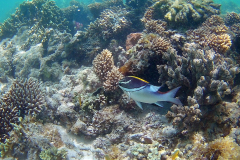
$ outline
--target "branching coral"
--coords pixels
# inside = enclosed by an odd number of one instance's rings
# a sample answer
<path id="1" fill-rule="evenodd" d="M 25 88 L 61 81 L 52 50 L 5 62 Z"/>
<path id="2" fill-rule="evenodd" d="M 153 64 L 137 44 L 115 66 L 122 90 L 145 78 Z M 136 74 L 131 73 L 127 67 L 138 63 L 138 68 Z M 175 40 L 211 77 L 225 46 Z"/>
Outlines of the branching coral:
<path id="1" fill-rule="evenodd" d="M 103 86 L 106 91 L 111 91 L 116 90 L 118 86 L 118 82 L 123 76 L 118 70 L 118 68 L 114 66 L 114 64 L 112 54 L 109 50 L 106 49 L 102 51 L 101 54 L 97 55 L 93 61 L 93 67 L 94 71 L 102 82 L 103 82 Z"/>
<path id="2" fill-rule="evenodd" d="M 201 27 L 192 31 L 188 31 L 188 39 L 189 39 L 194 42 L 199 44 L 200 46 L 205 47 L 209 47 L 220 53 L 224 53 L 230 48 L 232 44 L 230 35 L 227 33 L 228 29 L 228 27 L 224 25 L 224 22 L 222 18 L 218 16 L 212 16 L 206 20 L 202 25 Z"/>
<path id="3" fill-rule="evenodd" d="M 173 105 L 171 108 L 172 112 L 170 111 L 168 111 L 167 115 L 166 113 L 166 117 L 172 120 L 172 124 L 181 128 L 180 125 L 183 124 L 183 127 L 187 128 L 188 131 L 190 131 L 192 126 L 195 125 L 200 122 L 200 119 L 202 115 L 201 111 L 199 108 L 199 106 L 196 100 L 190 97 L 189 96 L 187 100 L 188 102 L 188 106 L 183 106 L 185 107 Z"/>
<path id="4" fill-rule="evenodd" d="M 178 124 L 179 122 L 183 123 L 184 128 L 189 128 L 194 123 L 199 122 L 199 118 L 201 117 L 201 105 L 207 105 L 211 106 L 221 101 L 227 95 L 232 94 L 233 80 L 239 71 L 238 65 L 228 58 L 226 58 L 222 55 L 211 50 L 203 50 L 198 48 L 196 44 L 192 44 L 186 43 L 183 49 L 183 56 L 177 55 L 176 51 L 170 50 L 167 52 L 163 53 L 162 59 L 168 64 L 158 65 L 158 70 L 160 74 L 159 82 L 167 84 L 169 88 L 173 88 L 178 86 L 182 86 L 187 88 L 186 93 L 189 97 L 197 103 L 191 103 L 188 105 L 193 107 L 182 108 L 176 109 L 174 106 L 172 109 L 174 113 L 169 112 L 167 116 L 174 120 L 174 124 Z M 183 121 L 187 114 L 191 118 L 185 118 L 186 122 Z M 184 111 L 184 114 L 180 113 Z"/>
<path id="5" fill-rule="evenodd" d="M 35 115 L 40 112 L 44 103 L 44 101 L 40 87 L 40 84 L 36 81 L 30 78 L 30 79 L 23 81 L 25 80 L 17 80 L 12 84 L 11 88 L 2 98 L 0 104 L 0 122 L 1 120 L 0 127 L 0 140 L 1 142 L 5 142 L 5 140 L 9 138 L 9 132 L 13 129 L 14 125 L 12 124 L 16 124 L 19 123 L 18 117 L 26 115 L 28 114 L 31 115 Z"/>
<path id="6" fill-rule="evenodd" d="M 110 9 L 106 9 L 102 12 L 101 13 L 100 18 L 97 18 L 92 24 L 91 22 L 87 30 L 87 34 L 92 35 L 101 35 L 101 38 L 105 40 L 106 40 L 113 37 L 113 36 L 118 35 L 121 33 L 124 33 L 131 23 L 132 22 L 125 17 L 129 14 L 125 8 L 117 7 L 111 7 Z"/>
<path id="7" fill-rule="evenodd" d="M 36 1 L 24 1 L 19 7 L 14 14 L 1 25 L 0 35 L 0 39 L 13 36 L 21 26 L 26 26 L 26 25 L 31 27 L 35 24 L 39 30 L 43 27 L 49 27 L 56 28 L 63 31 L 64 30 L 71 31 L 71 22 L 66 19 L 62 10 L 61 11 L 59 7 L 57 7 L 54 1 L 43 0 L 39 1 L 35 0 Z"/>
<path id="8" fill-rule="evenodd" d="M 9 132 L 13 129 L 14 125 L 11 123 L 17 123 L 18 121 L 18 111 L 17 106 L 7 106 L 7 105 L 3 103 L 5 102 L 0 102 L 1 103 L 0 106 L 0 142 L 5 142 L 5 140 L 9 138 Z"/>
<path id="9" fill-rule="evenodd" d="M 169 1 L 165 0 L 162 0 L 158 1 L 151 7 L 155 9 L 155 15 L 160 15 L 160 18 L 165 18 L 167 21 L 175 23 L 173 24 L 179 23 L 183 23 L 188 24 L 192 23 L 192 21 L 198 23 L 205 20 L 207 18 L 212 15 L 219 14 L 220 14 L 220 6 L 222 6 L 218 4 L 214 4 L 213 1 L 209 0 L 197 0 L 199 1 L 192 0 L 186 1 L 188 0 L 171 0 Z"/>
<path id="10" fill-rule="evenodd" d="M 106 49 L 102 51 L 101 54 L 98 54 L 93 61 L 93 67 L 94 71 L 97 75 L 101 81 L 106 81 L 106 79 L 108 72 L 110 72 L 114 65 L 112 54 L 109 50 Z"/>
<path id="11" fill-rule="evenodd" d="M 11 88 L 8 93 L 6 93 L 3 97 L 3 101 L 7 107 L 8 106 L 17 107 L 18 111 L 19 111 L 21 116 L 23 116 L 27 114 L 34 115 L 35 115 L 41 111 L 42 107 L 44 104 L 44 98 L 42 92 L 40 88 L 40 83 L 39 83 L 35 80 L 31 78 L 27 80 L 17 80 L 13 83 Z"/>

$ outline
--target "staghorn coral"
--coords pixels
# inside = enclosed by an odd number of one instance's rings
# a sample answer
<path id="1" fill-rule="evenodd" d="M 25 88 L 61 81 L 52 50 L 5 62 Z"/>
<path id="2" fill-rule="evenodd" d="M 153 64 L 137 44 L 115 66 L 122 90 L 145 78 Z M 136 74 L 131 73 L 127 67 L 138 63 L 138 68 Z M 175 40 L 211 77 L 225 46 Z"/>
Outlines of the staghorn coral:
<path id="1" fill-rule="evenodd" d="M 198 23 L 203 21 L 212 15 L 220 14 L 220 6 L 222 6 L 218 4 L 214 4 L 213 1 L 209 0 L 201 0 L 197 1 L 193 0 L 186 1 L 188 0 L 171 0 L 169 1 L 165 0 L 161 0 L 156 2 L 150 7 L 155 9 L 154 10 L 154 15 L 157 15 L 155 16 L 163 19 L 163 18 L 167 21 L 173 24 L 174 24 L 180 23 L 186 25 L 191 25 L 192 22 Z"/>
<path id="2" fill-rule="evenodd" d="M 103 82 L 103 86 L 106 92 L 107 91 L 112 91 L 116 90 L 118 86 L 118 82 L 123 76 L 118 70 L 118 68 L 114 66 L 114 64 L 112 54 L 109 50 L 106 49 L 102 51 L 101 54 L 97 55 L 93 61 L 93 67 L 94 71 L 102 82 Z"/>
<path id="3" fill-rule="evenodd" d="M 17 107 L 20 116 L 29 115 L 34 115 L 38 114 L 41 110 L 43 105 L 44 105 L 44 98 L 42 94 L 42 91 L 40 87 L 40 83 L 32 78 L 30 78 L 26 80 L 18 80 L 14 81 L 12 85 L 10 90 L 2 97 L 4 104 L 4 105 L 8 106 Z"/>
<path id="4" fill-rule="evenodd" d="M 214 15 L 207 19 L 202 25 L 202 26 L 197 29 L 193 30 L 194 31 L 190 30 L 187 33 L 188 37 L 187 38 L 192 41 L 199 44 L 200 46 L 205 47 L 209 47 L 213 49 L 217 52 L 221 53 L 225 53 L 230 48 L 232 44 L 230 35 L 226 32 L 228 32 L 228 27 L 224 25 L 224 22 L 222 18 L 218 16 Z"/>

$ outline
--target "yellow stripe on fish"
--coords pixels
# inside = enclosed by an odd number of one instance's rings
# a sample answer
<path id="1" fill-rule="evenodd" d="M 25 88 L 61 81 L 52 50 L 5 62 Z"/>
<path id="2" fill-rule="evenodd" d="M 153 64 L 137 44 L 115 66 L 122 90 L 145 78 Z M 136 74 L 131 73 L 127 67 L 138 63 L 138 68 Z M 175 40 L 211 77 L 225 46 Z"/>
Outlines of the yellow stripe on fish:
<path id="1" fill-rule="evenodd" d="M 146 83 L 150 83 L 149 82 L 138 77 L 134 76 L 130 76 L 128 77 L 132 77 L 142 81 Z"/>

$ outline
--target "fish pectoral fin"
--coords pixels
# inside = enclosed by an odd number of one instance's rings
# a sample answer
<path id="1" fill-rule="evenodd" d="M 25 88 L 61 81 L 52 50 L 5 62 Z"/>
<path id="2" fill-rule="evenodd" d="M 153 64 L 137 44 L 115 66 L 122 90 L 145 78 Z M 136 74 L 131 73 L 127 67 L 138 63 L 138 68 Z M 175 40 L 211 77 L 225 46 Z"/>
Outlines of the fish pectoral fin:
<path id="1" fill-rule="evenodd" d="M 150 85 L 150 90 L 153 92 L 157 92 L 161 87 L 162 86 L 158 86 Z"/>
<path id="2" fill-rule="evenodd" d="M 143 110 L 141 102 L 137 101 L 135 101 L 135 102 L 139 108 Z"/>
<path id="3" fill-rule="evenodd" d="M 128 96 L 128 101 L 130 101 L 130 96 L 131 96 L 130 92 L 126 92 Z"/>
<path id="4" fill-rule="evenodd" d="M 164 105 L 164 103 L 160 101 L 157 102 L 153 104 L 155 104 L 160 107 L 163 107 Z"/>

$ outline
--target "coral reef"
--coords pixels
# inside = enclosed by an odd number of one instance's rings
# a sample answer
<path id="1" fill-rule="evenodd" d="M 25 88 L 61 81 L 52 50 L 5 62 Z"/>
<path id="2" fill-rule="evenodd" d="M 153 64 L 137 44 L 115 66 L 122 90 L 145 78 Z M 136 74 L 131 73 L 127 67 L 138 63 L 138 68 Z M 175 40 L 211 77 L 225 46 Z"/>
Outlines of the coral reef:
<path id="1" fill-rule="evenodd" d="M 0 121 L 1 121 L 0 128 L 0 142 L 2 143 L 6 141 L 8 138 L 9 140 L 9 132 L 14 128 L 13 123 L 17 123 L 18 121 L 18 110 L 16 106 L 7 106 L 4 102 L 0 102 L 1 103 L 0 108 L 0 118 L 1 116 Z"/>
<path id="2" fill-rule="evenodd" d="M 178 24 L 180 23 L 186 26 L 191 24 L 192 22 L 197 23 L 199 23 L 203 21 L 212 15 L 220 14 L 220 7 L 221 5 L 213 3 L 213 1 L 205 0 L 201 0 L 197 1 L 193 0 L 188 1 L 186 0 L 169 0 L 171 1 L 163 0 L 159 0 L 161 1 L 157 1 L 150 7 L 154 9 L 154 15 L 162 20 L 163 18 L 167 21 L 173 24 Z"/>
<path id="3" fill-rule="evenodd" d="M 240 154 L 239 156 L 240 147 L 234 140 L 234 139 L 228 136 L 219 138 L 211 142 L 207 143 L 205 143 L 204 139 L 197 139 L 196 137 L 200 137 L 196 135 L 194 140 L 195 142 L 193 148 L 193 155 L 190 157 L 194 159 L 202 157 L 204 158 L 211 159 L 209 158 L 220 159 L 239 159 Z"/>
<path id="4" fill-rule="evenodd" d="M 1 25 L 0 38 L 0 143 L 1 158 L 12 159 L 142 159 L 152 160 L 157 159 L 173 160 L 184 159 L 239 159 L 240 129 L 240 119 L 239 46 L 239 14 L 234 13 L 218 16 L 220 6 L 209 0 L 152 0 L 125 0 L 109 0 L 91 3 L 88 7 L 77 1 L 71 1 L 69 7 L 60 9 L 52 0 L 34 0 L 23 2 L 13 15 Z M 135 102 L 131 99 L 118 88 L 118 81 L 125 76 L 138 76 L 159 87 L 159 92 L 166 92 L 170 89 L 181 86 L 177 95 L 184 105 L 180 107 L 167 102 L 161 107 L 149 104 L 143 104 L 145 109 L 141 111 L 137 109 Z"/>
<path id="5" fill-rule="evenodd" d="M 33 115 L 35 116 L 41 111 L 45 101 L 40 88 L 40 84 L 36 81 L 31 78 L 27 80 L 18 80 L 14 81 L 10 89 L 7 93 L 3 95 L 0 102 L 1 104 L 0 108 L 1 116 L 1 142 L 5 142 L 7 138 L 8 140 L 10 131 L 12 131 L 14 127 L 14 124 L 18 124 L 19 122 L 19 117 L 23 117 L 26 115 Z"/>
<path id="6" fill-rule="evenodd" d="M 230 48 L 232 44 L 230 35 L 228 33 L 228 27 L 224 25 L 224 23 L 223 19 L 219 16 L 214 15 L 207 19 L 202 25 L 202 26 L 197 29 L 193 30 L 189 30 L 187 34 L 188 34 L 188 37 L 187 38 L 196 43 L 197 43 L 203 47 L 209 47 L 220 53 L 224 53 Z"/>
<path id="7" fill-rule="evenodd" d="M 131 25 L 131 21 L 125 17 L 129 14 L 128 12 L 125 8 L 119 7 L 112 7 L 109 9 L 105 9 L 105 10 L 101 12 L 100 18 L 97 18 L 92 24 L 91 22 L 89 26 L 87 29 L 87 35 L 92 36 L 96 35 L 99 36 L 104 40 L 117 36 L 123 36 L 120 34 L 124 34 L 124 35 L 129 33 L 128 27 Z"/>
<path id="8" fill-rule="evenodd" d="M 119 72 L 117 67 L 115 66 L 114 65 L 112 54 L 109 50 L 106 49 L 102 51 L 101 54 L 98 54 L 93 61 L 93 67 L 94 71 L 102 82 L 103 82 L 103 86 L 106 91 L 113 91 L 117 89 L 118 87 L 118 81 L 123 78 L 123 75 Z"/>

